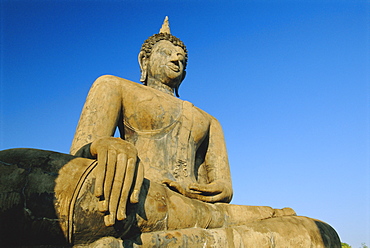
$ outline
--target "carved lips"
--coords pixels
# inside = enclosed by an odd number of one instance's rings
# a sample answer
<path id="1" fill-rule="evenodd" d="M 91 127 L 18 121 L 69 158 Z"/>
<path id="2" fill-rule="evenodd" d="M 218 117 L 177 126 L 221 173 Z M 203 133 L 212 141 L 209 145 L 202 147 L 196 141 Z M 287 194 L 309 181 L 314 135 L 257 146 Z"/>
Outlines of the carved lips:
<path id="1" fill-rule="evenodd" d="M 177 61 L 172 61 L 168 63 L 167 62 L 167 67 L 172 70 L 176 72 L 179 72 L 180 71 L 180 67 L 178 65 L 179 62 Z"/>

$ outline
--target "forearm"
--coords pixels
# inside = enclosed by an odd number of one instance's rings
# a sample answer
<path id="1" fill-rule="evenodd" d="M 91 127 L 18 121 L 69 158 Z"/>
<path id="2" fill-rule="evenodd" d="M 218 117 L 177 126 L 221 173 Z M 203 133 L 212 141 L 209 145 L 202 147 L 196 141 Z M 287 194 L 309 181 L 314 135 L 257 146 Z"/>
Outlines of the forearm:
<path id="1" fill-rule="evenodd" d="M 219 198 L 221 202 L 230 202 L 233 194 L 231 177 L 228 159 L 227 152 L 222 129 L 220 125 L 216 119 L 213 119 L 211 124 L 209 138 L 209 143 L 207 151 L 205 157 L 205 168 L 209 184 L 219 185 L 219 189 L 223 189 L 222 195 L 224 196 Z"/>

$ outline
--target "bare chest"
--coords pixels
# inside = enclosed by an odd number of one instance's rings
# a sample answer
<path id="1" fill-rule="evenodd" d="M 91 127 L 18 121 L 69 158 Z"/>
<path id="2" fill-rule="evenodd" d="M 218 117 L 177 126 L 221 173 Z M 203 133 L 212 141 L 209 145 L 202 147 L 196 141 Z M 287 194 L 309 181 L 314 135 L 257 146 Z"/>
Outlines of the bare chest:
<path id="1" fill-rule="evenodd" d="M 127 107 L 123 110 L 124 121 L 125 125 L 139 132 L 163 132 L 167 129 L 176 124 L 181 125 L 181 128 L 188 129 L 195 143 L 199 143 L 207 135 L 210 123 L 210 119 L 209 116 L 188 102 L 172 97 L 164 97 L 159 94 L 148 94 L 135 98 L 137 99 L 131 99 L 130 103 L 125 103 L 122 105 Z"/>

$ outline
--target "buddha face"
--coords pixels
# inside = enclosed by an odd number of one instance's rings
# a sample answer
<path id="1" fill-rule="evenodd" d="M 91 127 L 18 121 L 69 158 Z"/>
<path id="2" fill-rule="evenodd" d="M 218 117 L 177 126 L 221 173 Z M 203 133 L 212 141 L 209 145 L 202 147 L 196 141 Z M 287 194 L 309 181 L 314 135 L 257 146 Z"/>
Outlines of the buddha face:
<path id="1" fill-rule="evenodd" d="M 185 52 L 181 47 L 173 45 L 170 41 L 165 40 L 161 40 L 156 43 L 153 47 L 150 57 L 144 62 L 143 69 L 145 69 L 147 73 L 147 80 L 155 80 L 167 85 L 172 88 L 176 88 L 180 84 L 183 79 L 185 75 L 184 69 L 185 63 Z"/>

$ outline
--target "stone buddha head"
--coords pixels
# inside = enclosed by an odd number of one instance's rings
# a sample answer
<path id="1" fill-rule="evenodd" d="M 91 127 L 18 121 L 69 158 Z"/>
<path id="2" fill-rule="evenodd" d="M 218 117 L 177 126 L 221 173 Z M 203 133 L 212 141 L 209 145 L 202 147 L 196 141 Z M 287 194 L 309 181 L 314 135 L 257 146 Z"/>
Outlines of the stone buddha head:
<path id="1" fill-rule="evenodd" d="M 144 85 L 158 84 L 162 84 L 175 92 L 178 97 L 178 89 L 186 74 L 185 70 L 187 62 L 187 50 L 183 42 L 176 37 L 170 34 L 170 31 L 168 21 L 168 17 L 166 17 L 161 29 L 159 33 L 152 36 L 147 39 L 142 46 L 138 58 L 141 71 L 141 76 L 140 81 L 144 83 Z"/>

